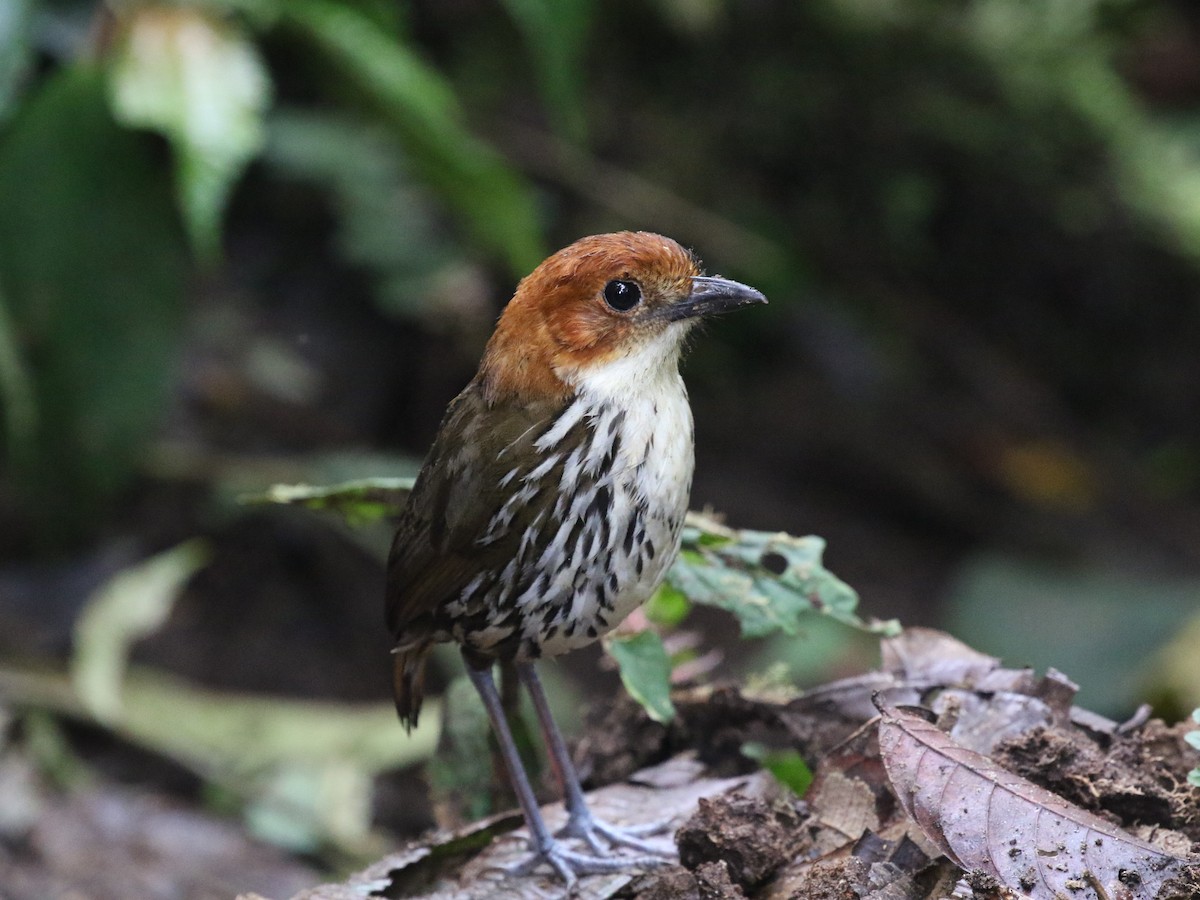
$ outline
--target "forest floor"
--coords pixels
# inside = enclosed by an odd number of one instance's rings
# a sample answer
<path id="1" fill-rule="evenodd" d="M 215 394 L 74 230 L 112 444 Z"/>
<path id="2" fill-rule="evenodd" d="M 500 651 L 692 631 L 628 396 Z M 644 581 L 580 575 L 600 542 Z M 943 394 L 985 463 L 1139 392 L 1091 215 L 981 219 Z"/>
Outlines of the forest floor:
<path id="1" fill-rule="evenodd" d="M 940 633 L 917 628 L 884 642 L 882 669 L 793 696 L 730 687 L 694 689 L 677 695 L 678 718 L 669 725 L 656 724 L 630 699 L 597 711 L 577 750 L 591 783 L 610 785 L 591 794 L 595 810 L 621 826 L 665 817 L 671 824 L 662 839 L 679 860 L 646 871 L 583 877 L 573 892 L 578 898 L 674 898 L 873 898 L 877 899 L 1067 897 L 1101 900 L 1181 900 L 1200 896 L 1200 791 L 1186 780 L 1198 756 L 1183 738 L 1189 723 L 1170 727 L 1142 712 L 1121 724 L 1072 705 L 1076 687 L 1061 673 L 1010 669 Z M 347 881 L 301 891 L 295 900 L 337 900 L 360 896 L 457 898 L 566 896 L 566 889 L 546 872 L 517 877 L 500 871 L 525 853 L 519 816 L 509 812 L 459 828 L 431 832 Z M 814 780 L 801 799 L 770 774 L 796 754 L 813 763 Z M 552 824 L 562 810 L 550 808 Z"/>

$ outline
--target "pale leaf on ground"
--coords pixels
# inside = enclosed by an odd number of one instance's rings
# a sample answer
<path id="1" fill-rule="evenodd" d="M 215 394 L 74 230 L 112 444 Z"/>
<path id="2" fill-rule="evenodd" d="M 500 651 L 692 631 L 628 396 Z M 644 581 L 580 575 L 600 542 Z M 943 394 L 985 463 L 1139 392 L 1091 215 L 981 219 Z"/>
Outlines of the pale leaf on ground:
<path id="1" fill-rule="evenodd" d="M 332 843 L 349 853 L 379 852 L 370 839 L 369 780 L 378 773 L 423 761 L 433 753 L 440 728 L 440 705 L 437 700 L 426 701 L 420 726 L 407 737 L 398 726 L 392 703 L 353 705 L 211 691 L 178 680 L 154 670 L 134 669 L 124 675 L 117 714 L 102 723 L 122 738 L 160 754 L 248 801 L 247 814 L 257 834 L 291 848 L 309 850 Z M 0 669 L 0 702 L 20 708 L 39 707 L 85 721 L 95 721 L 63 674 L 8 666 Z"/>
<path id="2" fill-rule="evenodd" d="M 500 870 L 523 859 L 528 853 L 524 830 L 509 834 L 520 821 L 520 815 L 511 811 L 456 830 L 431 834 L 384 858 L 340 884 L 325 884 L 296 895 L 292 900 L 335 900 L 373 896 L 419 896 L 431 900 L 484 900 L 497 897 L 546 900 L 567 895 L 563 885 L 540 870 L 527 875 L 509 875 Z M 647 840 L 670 849 L 674 829 L 694 813 L 701 797 L 709 798 L 737 790 L 748 796 L 759 796 L 769 788 L 769 777 L 763 773 L 725 779 L 705 777 L 703 764 L 687 756 L 678 756 L 658 766 L 635 773 L 628 784 L 613 784 L 588 794 L 588 804 L 594 814 L 608 822 L 622 827 L 666 820 L 673 827 Z M 639 875 L 636 869 L 582 877 L 571 895 L 579 900 L 602 900 L 618 894 Z M 562 803 L 554 802 L 541 810 L 552 832 L 566 821 Z"/>
<path id="3" fill-rule="evenodd" d="M 1101 818 L 998 766 L 989 758 L 963 747 L 922 717 L 893 707 L 884 707 L 879 727 L 879 751 L 898 800 L 923 833 L 963 870 L 987 872 L 1007 886 L 1037 900 L 1054 900 L 1066 896 L 1085 898 L 1121 896 L 1133 900 L 1152 900 L 1166 881 L 1179 873 L 1191 861 L 1175 856 L 1120 829 Z"/>
<path id="4" fill-rule="evenodd" d="M 134 643 L 157 630 L 166 620 L 182 587 L 203 565 L 207 555 L 200 541 L 192 540 L 118 573 L 88 600 L 75 625 L 75 649 L 71 662 L 71 676 L 75 691 L 86 708 L 100 721 L 111 722 L 121 717 L 123 684 L 128 657 Z"/>

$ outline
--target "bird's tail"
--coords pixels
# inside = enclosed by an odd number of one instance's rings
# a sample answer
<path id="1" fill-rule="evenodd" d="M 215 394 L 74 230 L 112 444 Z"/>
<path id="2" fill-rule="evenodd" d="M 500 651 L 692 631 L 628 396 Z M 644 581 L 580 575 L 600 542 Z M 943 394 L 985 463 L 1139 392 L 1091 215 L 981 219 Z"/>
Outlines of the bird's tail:
<path id="1" fill-rule="evenodd" d="M 402 723 L 409 732 L 417 725 L 421 706 L 423 701 L 425 666 L 430 646 L 426 644 L 408 649 L 398 649 L 393 652 L 393 683 L 395 703 L 398 715 Z"/>

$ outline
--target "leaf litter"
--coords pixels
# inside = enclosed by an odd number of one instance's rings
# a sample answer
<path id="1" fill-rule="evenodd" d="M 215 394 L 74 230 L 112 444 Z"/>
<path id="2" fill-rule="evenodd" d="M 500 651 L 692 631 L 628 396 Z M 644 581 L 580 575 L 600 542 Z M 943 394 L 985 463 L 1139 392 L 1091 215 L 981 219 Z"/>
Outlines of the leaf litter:
<path id="1" fill-rule="evenodd" d="M 725 898 L 899 900 L 1031 898 L 1035 900 L 1175 900 L 1200 897 L 1200 798 L 1186 783 L 1196 755 L 1184 738 L 1190 724 L 1169 727 L 1142 714 L 1122 725 L 1073 706 L 1074 685 L 1061 673 L 1011 669 L 939 632 L 915 628 L 883 642 L 882 669 L 783 700 L 731 687 L 679 689 L 672 695 L 678 714 L 669 722 L 655 722 L 628 698 L 602 711 L 576 749 L 593 785 L 616 782 L 602 791 L 655 790 L 663 771 L 675 772 L 675 832 L 681 862 L 651 871 L 582 879 L 574 895 L 583 898 Z M 369 869 L 374 896 L 476 897 L 475 875 L 495 854 L 511 852 L 515 842 L 498 837 L 465 865 L 443 870 L 434 894 L 406 885 L 399 859 L 447 838 L 427 838 Z M 753 752 L 798 752 L 815 768 L 807 795 L 799 799 L 742 752 L 750 745 Z M 560 896 L 551 880 L 538 875 L 505 883 L 509 896 Z M 300 894 L 303 899 L 344 896 L 352 881 Z M 679 779 L 694 779 L 689 793 Z"/>

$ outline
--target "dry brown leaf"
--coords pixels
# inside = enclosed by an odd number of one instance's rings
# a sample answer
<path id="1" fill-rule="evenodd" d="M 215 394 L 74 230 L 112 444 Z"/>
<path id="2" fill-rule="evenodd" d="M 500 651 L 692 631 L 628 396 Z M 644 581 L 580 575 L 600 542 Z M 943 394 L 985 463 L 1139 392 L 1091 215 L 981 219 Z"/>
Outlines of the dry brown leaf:
<path id="1" fill-rule="evenodd" d="M 907 813 L 950 859 L 965 870 L 989 873 L 1005 885 L 1038 900 L 1068 896 L 1076 900 L 1102 900 L 1116 896 L 1137 900 L 1152 900 L 1166 880 L 1180 873 L 1191 860 L 1170 854 L 1119 829 L 1104 820 L 1003 769 L 988 758 L 963 747 L 920 716 L 892 707 L 883 708 L 879 729 L 880 752 L 897 797 Z"/>

